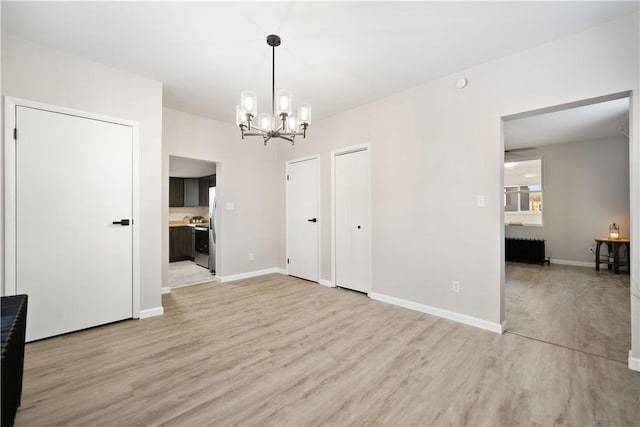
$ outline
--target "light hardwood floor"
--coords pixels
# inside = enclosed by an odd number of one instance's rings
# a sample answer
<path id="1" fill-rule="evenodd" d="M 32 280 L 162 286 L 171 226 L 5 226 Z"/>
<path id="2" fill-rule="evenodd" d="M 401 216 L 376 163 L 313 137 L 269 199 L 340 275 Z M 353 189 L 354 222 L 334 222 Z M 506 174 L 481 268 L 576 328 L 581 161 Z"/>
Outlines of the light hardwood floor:
<path id="1" fill-rule="evenodd" d="M 506 312 L 507 328 L 511 332 L 553 343 L 626 363 L 631 345 L 630 316 L 630 282 L 628 274 L 615 274 L 605 268 L 599 272 L 589 268 L 559 265 L 543 266 L 514 263 L 506 263 Z"/>
<path id="2" fill-rule="evenodd" d="M 640 418 L 640 373 L 628 370 L 625 364 L 510 334 L 500 335 L 368 299 L 364 295 L 275 274 L 231 283 L 214 283 L 182 288 L 163 296 L 164 316 L 121 322 L 27 345 L 23 401 L 16 420 L 16 426 L 49 425 L 115 426 L 160 425 L 192 426 L 205 425 L 454 425 L 637 425 Z"/>
<path id="3" fill-rule="evenodd" d="M 180 261 L 169 263 L 169 269 L 168 273 L 169 285 L 172 288 L 187 286 L 209 282 L 213 280 L 213 276 L 208 269 L 197 265 L 192 261 Z"/>

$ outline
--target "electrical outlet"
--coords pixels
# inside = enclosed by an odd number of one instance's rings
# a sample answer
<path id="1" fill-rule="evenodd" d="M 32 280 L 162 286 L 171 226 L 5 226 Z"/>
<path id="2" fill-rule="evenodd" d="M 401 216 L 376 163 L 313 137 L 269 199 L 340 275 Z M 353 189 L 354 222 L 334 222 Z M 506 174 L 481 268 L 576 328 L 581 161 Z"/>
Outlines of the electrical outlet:
<path id="1" fill-rule="evenodd" d="M 452 284 L 452 291 L 455 293 L 459 293 L 460 291 L 460 285 L 459 281 L 453 281 Z"/>
<path id="2" fill-rule="evenodd" d="M 477 207 L 485 207 L 485 196 L 483 195 L 477 195 Z"/>
<path id="3" fill-rule="evenodd" d="M 250 261 L 254 261 L 255 260 L 255 256 L 254 253 L 250 253 L 249 255 L 249 259 Z"/>

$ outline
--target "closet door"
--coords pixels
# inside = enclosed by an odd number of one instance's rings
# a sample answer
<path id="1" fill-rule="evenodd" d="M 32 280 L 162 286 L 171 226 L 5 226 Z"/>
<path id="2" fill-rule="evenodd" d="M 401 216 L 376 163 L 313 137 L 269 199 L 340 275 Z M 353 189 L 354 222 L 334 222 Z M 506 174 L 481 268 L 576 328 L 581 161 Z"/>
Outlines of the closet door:
<path id="1" fill-rule="evenodd" d="M 37 109 L 18 106 L 16 113 L 17 142 L 16 151 L 16 293 L 29 295 L 26 340 L 32 341 L 132 317 L 132 227 L 133 195 L 132 150 L 133 133 L 131 127 L 93 119 Z"/>
<path id="2" fill-rule="evenodd" d="M 317 157 L 305 160 L 292 162 L 287 165 L 287 258 L 287 273 L 291 275 L 315 282 L 319 281 L 319 224 L 318 220 L 319 214 L 319 161 Z"/>
<path id="3" fill-rule="evenodd" d="M 369 195 L 369 158 L 367 149 L 338 155 L 335 158 L 335 207 L 336 285 L 342 287 L 362 292 L 370 292 L 370 266 Z"/>

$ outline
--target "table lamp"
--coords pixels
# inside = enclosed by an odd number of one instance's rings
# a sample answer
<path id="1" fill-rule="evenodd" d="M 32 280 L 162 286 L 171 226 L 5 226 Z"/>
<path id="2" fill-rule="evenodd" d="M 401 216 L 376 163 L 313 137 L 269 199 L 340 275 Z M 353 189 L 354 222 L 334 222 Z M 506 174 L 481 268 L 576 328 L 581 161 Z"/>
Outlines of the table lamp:
<path id="1" fill-rule="evenodd" d="M 615 223 L 611 223 L 609 227 L 609 238 L 612 239 L 619 239 L 619 225 Z"/>

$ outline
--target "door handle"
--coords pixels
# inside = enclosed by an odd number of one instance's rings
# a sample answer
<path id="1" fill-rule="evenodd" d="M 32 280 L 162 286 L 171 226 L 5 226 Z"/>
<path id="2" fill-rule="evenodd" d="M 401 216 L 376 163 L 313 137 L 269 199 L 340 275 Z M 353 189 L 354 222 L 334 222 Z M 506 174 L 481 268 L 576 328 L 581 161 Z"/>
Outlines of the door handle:
<path id="1" fill-rule="evenodd" d="M 317 218 L 310 218 L 312 219 L 307 219 L 308 222 L 315 222 L 313 223 L 317 222 Z"/>
<path id="2" fill-rule="evenodd" d="M 130 224 L 130 220 L 128 219 L 122 219 L 119 221 L 113 221 L 112 224 L 120 224 L 122 226 L 129 226 Z"/>

